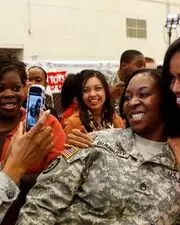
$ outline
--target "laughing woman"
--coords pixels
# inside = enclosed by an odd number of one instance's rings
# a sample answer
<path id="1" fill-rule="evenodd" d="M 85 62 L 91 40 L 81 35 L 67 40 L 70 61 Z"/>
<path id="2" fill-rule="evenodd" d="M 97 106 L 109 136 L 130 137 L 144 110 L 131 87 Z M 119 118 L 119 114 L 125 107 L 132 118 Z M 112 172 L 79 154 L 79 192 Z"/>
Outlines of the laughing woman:
<path id="1" fill-rule="evenodd" d="M 165 93 L 161 86 L 161 79 L 157 72 L 153 70 L 145 69 L 135 72 L 127 83 L 122 99 L 123 109 L 130 126 L 128 129 L 109 129 L 91 133 L 94 137 L 94 145 L 89 148 L 79 150 L 73 155 L 58 158 L 54 166 L 43 172 L 40 176 L 36 185 L 32 190 L 27 198 L 27 202 L 21 212 L 19 218 L 18 225 L 57 224 L 64 224 L 82 225 L 86 224 L 101 225 L 114 224 L 129 225 L 173 225 L 177 217 L 180 210 L 180 186 L 179 173 L 175 161 L 174 155 L 167 142 L 166 120 L 164 120 L 165 110 L 172 111 L 164 97 Z M 172 122 L 172 117 L 168 119 Z"/>
<path id="2" fill-rule="evenodd" d="M 122 128 L 124 127 L 122 119 L 115 113 L 113 108 L 111 104 L 109 87 L 107 82 L 103 74 L 98 71 L 92 70 L 85 70 L 77 75 L 79 80 L 79 90 L 80 90 L 78 98 L 79 107 L 79 111 L 74 113 L 64 124 L 64 130 L 67 135 L 74 127 L 80 129 L 83 124 L 87 132 L 90 132 L 114 127 L 115 128 Z"/>
<path id="3" fill-rule="evenodd" d="M 0 160 L 1 162 L 6 159 L 8 148 L 11 140 L 13 136 L 16 132 L 18 128 L 20 122 L 24 120 L 26 116 L 25 111 L 21 106 L 24 99 L 24 94 L 23 87 L 25 86 L 27 78 L 25 64 L 15 59 L 8 58 L 0 55 Z M 23 204 L 24 198 L 26 194 L 35 182 L 37 175 L 53 161 L 56 157 L 60 155 L 63 150 L 63 146 L 65 141 L 65 135 L 61 126 L 59 122 L 56 118 L 51 115 L 50 114 L 46 122 L 46 125 L 50 126 L 54 135 L 54 146 L 50 150 L 45 156 L 40 163 L 32 165 L 29 169 L 26 174 L 21 181 L 20 186 L 21 192 L 18 199 L 10 209 L 6 216 L 1 224 L 4 225 L 8 224 L 9 225 L 14 224 L 17 216 L 19 207 Z"/>

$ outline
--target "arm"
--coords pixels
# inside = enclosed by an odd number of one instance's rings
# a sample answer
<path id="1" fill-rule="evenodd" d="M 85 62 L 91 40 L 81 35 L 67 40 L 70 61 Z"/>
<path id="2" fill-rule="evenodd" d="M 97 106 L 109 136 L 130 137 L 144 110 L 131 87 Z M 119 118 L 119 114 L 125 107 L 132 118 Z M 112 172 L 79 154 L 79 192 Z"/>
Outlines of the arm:
<path id="1" fill-rule="evenodd" d="M 68 163 L 63 157 L 59 157 L 38 177 L 36 185 L 32 189 L 27 197 L 27 201 L 23 208 L 21 209 L 18 220 L 18 224 L 21 225 L 27 224 L 36 225 L 42 224 L 52 225 L 56 224 L 58 217 L 61 217 L 61 212 L 68 207 L 69 207 L 71 202 L 72 202 L 73 198 L 82 182 L 82 174 L 85 167 L 83 162 L 79 159 L 74 160 L 72 163 Z"/>
<path id="2" fill-rule="evenodd" d="M 28 168 L 35 162 L 39 162 L 49 150 L 53 146 L 52 142 L 53 138 L 51 134 L 51 128 L 43 127 L 43 124 L 49 114 L 45 113 L 41 116 L 39 121 L 34 128 L 33 128 L 28 132 L 24 134 L 24 125 L 21 123 L 19 128 L 12 141 L 10 145 L 8 154 L 2 170 L 0 173 L 0 220 L 2 220 L 5 213 L 9 207 L 11 203 L 15 200 L 17 196 L 19 191 L 17 186 Z"/>
<path id="3" fill-rule="evenodd" d="M 14 181 L 3 172 L 1 170 L 0 175 L 0 222 L 1 222 L 6 212 L 10 206 L 17 197 L 19 193 L 19 190 L 17 186 Z"/>
<path id="4" fill-rule="evenodd" d="M 52 132 L 54 136 L 54 145 L 53 147 L 48 153 L 43 160 L 41 164 L 42 171 L 44 168 L 48 167 L 50 163 L 56 159 L 59 155 L 61 155 L 64 149 L 64 147 L 66 136 L 64 132 L 60 123 L 54 116 L 50 115 L 45 124 L 46 125 L 51 127 L 52 128 Z"/>
<path id="5" fill-rule="evenodd" d="M 85 148 L 89 147 L 93 145 L 93 141 L 91 136 L 87 132 L 83 126 L 82 125 L 81 129 L 72 129 L 72 130 L 67 136 L 66 144 L 65 147 L 75 146 L 76 147 L 81 148 Z"/>

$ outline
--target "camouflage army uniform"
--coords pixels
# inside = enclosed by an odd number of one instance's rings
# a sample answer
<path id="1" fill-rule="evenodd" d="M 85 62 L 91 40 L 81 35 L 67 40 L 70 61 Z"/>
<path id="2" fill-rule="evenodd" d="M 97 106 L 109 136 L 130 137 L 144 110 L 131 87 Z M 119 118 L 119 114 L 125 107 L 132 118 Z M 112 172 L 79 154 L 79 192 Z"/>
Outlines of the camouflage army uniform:
<path id="1" fill-rule="evenodd" d="M 6 212 L 10 206 L 17 197 L 19 193 L 19 190 L 15 183 L 7 176 L 2 172 L 0 172 L 0 222 L 1 222 Z"/>
<path id="2" fill-rule="evenodd" d="M 171 150 L 165 145 L 164 149 L 157 155 L 147 161 L 138 152 L 135 148 L 133 135 L 130 129 L 124 130 L 114 129 L 112 130 L 104 130 L 99 132 L 95 132 L 95 145 L 91 148 L 80 150 L 68 160 L 62 157 L 60 157 L 46 170 L 41 174 L 36 185 L 31 191 L 27 199 L 27 202 L 21 211 L 19 218 L 19 225 L 47 224 L 48 225 L 56 224 L 85 225 L 156 225 L 166 225 L 173 224 L 177 216 L 180 209 L 180 184 L 179 173 L 176 168 Z"/>

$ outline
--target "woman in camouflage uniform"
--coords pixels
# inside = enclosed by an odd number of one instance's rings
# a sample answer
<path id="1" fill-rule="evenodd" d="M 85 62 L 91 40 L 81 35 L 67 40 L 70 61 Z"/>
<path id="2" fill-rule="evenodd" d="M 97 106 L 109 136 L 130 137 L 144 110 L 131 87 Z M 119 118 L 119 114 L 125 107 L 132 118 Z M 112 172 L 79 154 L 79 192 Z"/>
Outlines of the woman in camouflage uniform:
<path id="1" fill-rule="evenodd" d="M 79 150 L 74 148 L 64 150 L 64 157 L 60 157 L 46 170 L 41 174 L 36 184 L 27 198 L 27 202 L 21 211 L 19 218 L 18 224 L 74 224 L 89 224 L 98 225 L 106 224 L 135 225 L 166 224 L 164 225 L 174 224 L 180 209 L 180 179 L 174 156 L 167 142 L 166 117 L 167 111 L 171 111 L 164 97 L 165 93 L 161 85 L 161 79 L 157 72 L 153 70 L 145 69 L 140 71 L 136 71 L 127 83 L 123 97 L 123 110 L 130 125 L 130 128 L 124 130 L 120 129 L 115 129 L 105 130 L 93 133 L 94 145 L 86 149 Z"/>

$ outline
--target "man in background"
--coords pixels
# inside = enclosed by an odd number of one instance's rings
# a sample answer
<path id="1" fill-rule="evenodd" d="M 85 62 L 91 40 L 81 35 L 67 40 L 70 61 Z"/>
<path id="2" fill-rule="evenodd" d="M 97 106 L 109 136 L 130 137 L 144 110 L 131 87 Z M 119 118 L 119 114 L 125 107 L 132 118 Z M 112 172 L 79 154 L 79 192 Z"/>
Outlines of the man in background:
<path id="1" fill-rule="evenodd" d="M 157 68 L 157 64 L 153 58 L 149 57 L 145 57 L 145 67 L 149 69 L 156 69 Z"/>
<path id="2" fill-rule="evenodd" d="M 123 52 L 120 58 L 120 64 L 117 75 L 113 81 L 111 85 L 112 85 L 110 91 L 111 89 L 111 97 L 112 99 L 115 103 L 115 108 L 117 112 L 118 110 L 119 100 L 119 96 L 121 96 L 122 91 L 123 93 L 125 83 L 128 79 L 129 77 L 135 70 L 140 69 L 145 67 L 145 60 L 144 56 L 140 51 L 134 50 L 127 50 Z"/>

